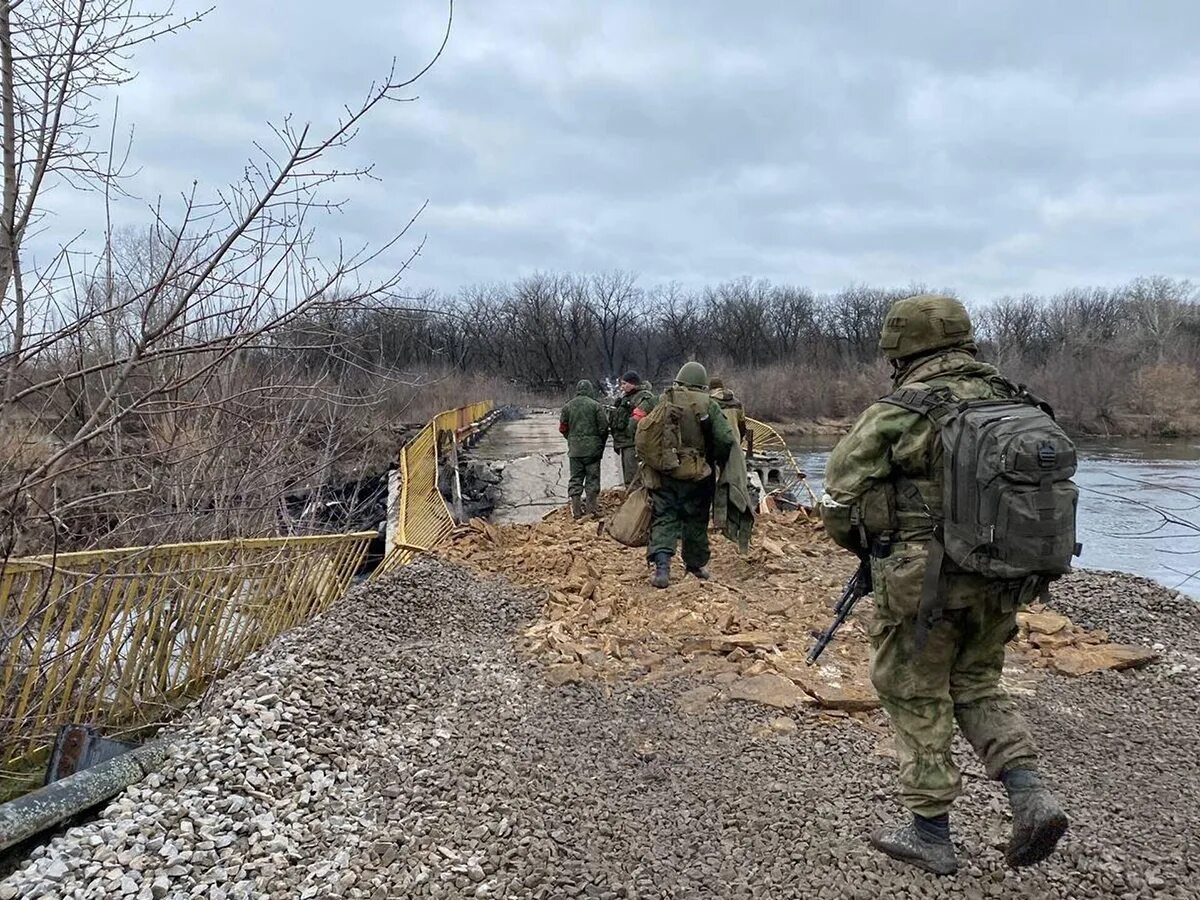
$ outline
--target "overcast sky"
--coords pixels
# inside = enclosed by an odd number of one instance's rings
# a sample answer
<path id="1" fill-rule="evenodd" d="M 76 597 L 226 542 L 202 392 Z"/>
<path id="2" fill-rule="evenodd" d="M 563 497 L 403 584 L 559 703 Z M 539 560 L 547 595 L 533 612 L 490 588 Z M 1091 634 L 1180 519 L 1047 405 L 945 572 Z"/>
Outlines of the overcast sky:
<path id="1" fill-rule="evenodd" d="M 693 285 L 747 275 L 831 290 L 852 283 L 953 287 L 969 298 L 1117 282 L 1145 273 L 1196 277 L 1200 231 L 1200 3 L 1181 2 L 744 2 L 676 0 L 458 0 L 447 52 L 416 88 L 417 103 L 391 105 L 369 119 L 343 164 L 374 160 L 379 182 L 344 186 L 349 208 L 321 223 L 326 235 L 352 244 L 385 239 L 428 199 L 415 231 L 428 241 L 407 281 L 414 289 L 510 280 L 536 270 L 632 270 L 648 285 L 674 280 Z M 397 58 L 401 70 L 418 70 L 435 50 L 445 23 L 445 0 L 218 0 L 218 9 L 194 29 L 139 53 L 140 78 L 121 92 L 120 121 L 137 127 L 132 159 L 142 168 L 132 186 L 143 202 L 121 207 L 123 220 L 144 219 L 144 202 L 185 191 L 194 179 L 208 193 L 237 178 L 252 147 L 285 114 L 326 123 Z M 66 210 L 57 194 L 60 224 L 83 227 L 86 202 Z"/>

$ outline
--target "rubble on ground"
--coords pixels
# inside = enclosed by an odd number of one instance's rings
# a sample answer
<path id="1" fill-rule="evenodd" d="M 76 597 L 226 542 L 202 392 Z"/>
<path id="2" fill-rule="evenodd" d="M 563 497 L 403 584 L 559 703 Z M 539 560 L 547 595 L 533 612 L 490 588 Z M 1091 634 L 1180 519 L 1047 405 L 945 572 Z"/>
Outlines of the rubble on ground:
<path id="1" fill-rule="evenodd" d="M 1121 670 L 1137 667 L 1159 659 L 1159 653 L 1153 649 L 1134 645 L 1111 643 L 1106 632 L 1101 630 L 1091 631 L 1077 627 L 1065 616 L 1048 610 L 1043 604 L 1034 604 L 1028 611 L 1017 614 L 1020 631 L 1018 645 L 1031 667 L 1048 668 L 1059 674 L 1075 677 L 1107 670 Z"/>
<path id="2" fill-rule="evenodd" d="M 713 533 L 712 581 L 702 582 L 685 574 L 679 557 L 674 559 L 671 588 L 659 591 L 649 586 L 643 550 L 621 546 L 603 535 L 603 524 L 594 519 L 573 520 L 566 509 L 558 509 L 534 524 L 497 526 L 477 519 L 457 531 L 439 554 L 543 591 L 543 618 L 524 629 L 522 651 L 546 663 L 547 678 L 554 684 L 635 677 L 649 680 L 696 675 L 719 686 L 723 698 L 745 700 L 783 709 L 809 707 L 861 715 L 879 706 L 869 680 L 867 628 L 873 606 L 864 598 L 814 668 L 804 663 L 814 635 L 829 624 L 831 609 L 857 562 L 830 542 L 819 522 L 803 510 L 759 516 L 750 552 L 741 557 L 732 543 Z M 1037 605 L 1021 615 L 1022 632 L 1012 648 L 1014 659 L 1025 666 L 1071 676 L 1141 665 L 1156 658 L 1152 650 L 1109 643 L 1106 634 L 1075 627 L 1064 617 Z M 602 495 L 602 514 L 611 515 L 621 504 L 619 491 Z"/>
<path id="3" fill-rule="evenodd" d="M 853 726 L 797 708 L 723 701 L 721 681 L 591 681 L 560 688 L 547 685 L 541 665 L 515 653 L 512 636 L 539 614 L 530 591 L 426 558 L 387 578 L 357 586 L 328 613 L 277 638 L 220 681 L 169 730 L 174 749 L 161 771 L 117 796 L 95 819 L 71 824 L 0 879 L 0 900 L 156 900 L 354 900 L 504 898 L 512 900 L 697 898 L 862 900 L 866 898 L 1152 898 L 1195 898 L 1194 837 L 1200 827 L 1200 782 L 1194 776 L 1200 708 L 1200 607 L 1127 576 L 1073 574 L 1056 591 L 1056 608 L 1121 640 L 1164 641 L 1164 663 L 1114 678 L 1041 678 L 1038 698 L 1017 697 L 1043 752 L 1041 766 L 1070 810 L 1072 828 L 1054 856 L 1041 865 L 1018 871 L 1007 866 L 1002 851 L 1010 824 L 1002 786 L 989 780 L 961 738 L 954 749 L 967 777 L 952 822 L 962 865 L 958 875 L 942 879 L 876 854 L 864 839 L 871 829 L 904 814 L 895 799 L 896 759 L 886 727 L 867 720 Z M 750 676 L 737 691 L 787 701 L 787 686 L 772 677 Z"/>

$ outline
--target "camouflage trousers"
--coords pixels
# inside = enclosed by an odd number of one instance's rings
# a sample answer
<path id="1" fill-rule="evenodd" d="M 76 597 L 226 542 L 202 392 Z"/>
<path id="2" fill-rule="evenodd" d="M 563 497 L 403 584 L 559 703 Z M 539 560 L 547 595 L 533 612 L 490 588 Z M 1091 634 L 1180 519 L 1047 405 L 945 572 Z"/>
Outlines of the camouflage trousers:
<path id="1" fill-rule="evenodd" d="M 602 455 L 593 457 L 569 457 L 569 468 L 568 498 L 580 497 L 586 492 L 589 496 L 598 494 L 600 490 Z"/>
<path id="2" fill-rule="evenodd" d="M 901 803 L 914 813 L 929 817 L 947 812 L 962 790 L 961 772 L 950 753 L 956 723 L 983 763 L 990 778 L 996 779 L 1011 768 L 1036 768 L 1037 750 L 1028 727 L 1000 683 L 1006 644 L 1016 633 L 1017 589 L 968 575 L 943 577 L 943 588 L 951 597 L 942 622 L 933 628 L 921 653 L 915 648 L 916 614 L 924 572 L 924 548 L 917 559 L 900 552 L 887 559 L 872 561 L 876 615 L 870 627 L 872 648 L 871 679 L 893 726 L 898 759 Z"/>
<path id="3" fill-rule="evenodd" d="M 647 550 L 648 559 L 652 560 L 659 554 L 674 555 L 677 544 L 682 543 L 682 557 L 686 567 L 697 568 L 707 565 L 710 558 L 708 528 L 715 487 L 712 477 L 698 482 L 681 481 L 660 475 L 661 485 L 649 492 L 652 506 L 651 530 Z"/>

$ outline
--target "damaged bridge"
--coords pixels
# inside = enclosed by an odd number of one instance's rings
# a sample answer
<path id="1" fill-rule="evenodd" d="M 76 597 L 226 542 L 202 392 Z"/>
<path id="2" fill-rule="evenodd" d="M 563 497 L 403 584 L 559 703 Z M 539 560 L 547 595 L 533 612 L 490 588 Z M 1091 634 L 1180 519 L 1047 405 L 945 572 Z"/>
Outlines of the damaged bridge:
<path id="1" fill-rule="evenodd" d="M 1005 867 L 1001 850 L 1008 831 L 1002 791 L 971 764 L 953 826 L 963 862 L 959 875 L 942 880 L 878 857 L 863 840 L 871 827 L 894 818 L 895 754 L 866 672 L 869 600 L 815 670 L 803 667 L 803 653 L 852 566 L 801 509 L 764 511 L 748 555 L 716 539 L 711 583 L 680 578 L 665 592 L 648 588 L 642 551 L 622 547 L 564 512 L 563 445 L 548 414 L 497 420 L 480 440 L 478 411 L 457 413 L 417 435 L 400 458 L 387 566 L 346 592 L 361 547 L 349 538 L 258 588 L 228 547 L 220 571 L 239 565 L 243 581 L 212 590 L 219 567 L 190 556 L 197 582 L 171 577 L 158 593 L 130 595 L 130 605 L 162 603 L 163 618 L 147 618 L 118 671 L 136 671 L 138 660 L 206 646 L 211 687 L 157 734 L 166 759 L 99 810 L 11 860 L 0 898 L 218 898 L 683 898 L 1194 897 L 1200 817 L 1200 607 L 1154 583 L 1123 575 L 1078 572 L 1057 587 L 1054 609 L 1026 613 L 1004 675 L 1044 750 L 1046 773 L 1067 802 L 1073 828 L 1050 862 L 1018 873 Z M 232 641 L 215 630 L 162 629 L 185 614 L 196 623 L 223 605 L 237 611 Z M 79 641 L 86 603 L 69 616 L 42 611 L 47 632 Z M 307 586 L 307 615 L 263 619 L 275 602 Z M 147 722 L 153 678 L 127 676 Z M 89 692 L 85 709 L 105 713 L 103 685 Z M 209 602 L 176 606 L 190 589 Z M 611 490 L 602 497 L 606 513 L 620 501 Z"/>

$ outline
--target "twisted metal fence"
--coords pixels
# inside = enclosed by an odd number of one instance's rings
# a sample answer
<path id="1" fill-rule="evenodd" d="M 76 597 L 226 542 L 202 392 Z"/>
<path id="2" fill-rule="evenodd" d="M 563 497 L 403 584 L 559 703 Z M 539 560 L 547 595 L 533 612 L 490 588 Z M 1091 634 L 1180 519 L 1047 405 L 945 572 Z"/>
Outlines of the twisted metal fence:
<path id="1" fill-rule="evenodd" d="M 410 562 L 414 557 L 433 547 L 451 532 L 455 522 L 440 490 L 441 457 L 452 442 L 463 440 L 474 433 L 493 410 L 493 404 L 488 400 L 444 412 L 435 417 L 411 440 L 401 449 L 399 456 L 400 493 L 391 524 L 393 532 L 392 546 L 375 571 L 375 576 L 387 574 Z"/>
<path id="2" fill-rule="evenodd" d="M 229 540 L 78 552 L 7 560 L 0 569 L 0 776 L 19 776 L 44 757 L 62 724 L 87 721 L 111 731 L 132 730 L 161 722 L 176 706 L 281 633 L 326 611 L 346 591 L 376 533 Z M 455 525 L 439 489 L 439 455 L 474 434 L 493 409 L 488 401 L 438 414 L 400 451 L 401 492 L 391 548 L 375 573 L 391 572 L 438 543 Z"/>
<path id="3" fill-rule="evenodd" d="M 276 635 L 323 612 L 345 592 L 374 535 L 373 531 L 345 535 L 234 540 L 79 552 L 9 560 L 0 571 L 0 763 L 9 775 L 38 761 L 52 743 L 60 724 L 88 721 L 110 728 L 143 726 L 160 721 L 175 702 L 201 689 L 211 678 L 233 668 Z"/>

